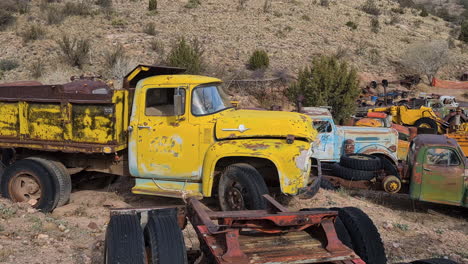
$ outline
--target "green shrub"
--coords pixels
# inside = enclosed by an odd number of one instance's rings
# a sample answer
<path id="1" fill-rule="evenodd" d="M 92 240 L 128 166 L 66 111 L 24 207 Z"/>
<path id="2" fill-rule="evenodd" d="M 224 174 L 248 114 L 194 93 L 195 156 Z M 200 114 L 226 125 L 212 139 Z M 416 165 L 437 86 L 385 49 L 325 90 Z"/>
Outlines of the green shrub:
<path id="1" fill-rule="evenodd" d="M 358 27 L 358 26 L 355 22 L 349 21 L 345 24 L 345 25 L 352 29 L 352 30 L 356 30 Z"/>
<path id="2" fill-rule="evenodd" d="M 149 0 L 148 10 L 151 11 L 156 11 L 157 9 L 157 0 Z"/>
<path id="3" fill-rule="evenodd" d="M 5 71 L 10 71 L 19 67 L 19 63 L 15 60 L 9 59 L 1 59 L 0 62 L 0 71 L 7 72 Z"/>
<path id="4" fill-rule="evenodd" d="M 200 4 L 201 6 L 201 4 L 200 0 L 189 0 L 187 4 L 186 3 L 185 8 L 189 8 L 189 9 L 198 7 Z"/>
<path id="5" fill-rule="evenodd" d="M 429 16 L 429 14 L 424 6 L 423 8 L 422 6 L 420 14 L 421 17 L 425 17 Z"/>
<path id="6" fill-rule="evenodd" d="M 16 19 L 11 12 L 6 10 L 0 9 L 0 31 L 7 29 L 7 28 L 15 23 Z"/>
<path id="7" fill-rule="evenodd" d="M 255 50 L 249 59 L 248 63 L 248 67 L 250 70 L 254 70 L 265 69 L 269 67 L 269 58 L 267 52 L 263 50 Z"/>
<path id="8" fill-rule="evenodd" d="M 75 66 L 81 69 L 83 65 L 87 62 L 89 54 L 91 48 L 90 41 L 86 39 L 82 39 L 74 38 L 72 39 L 66 35 L 63 35 L 62 38 L 57 41 L 57 45 L 58 44 L 64 60 L 66 62 L 71 66 L 75 67 Z"/>
<path id="9" fill-rule="evenodd" d="M 145 25 L 143 28 L 143 32 L 149 35 L 154 36 L 156 35 L 155 23 L 154 22 L 150 22 L 146 24 Z"/>
<path id="10" fill-rule="evenodd" d="M 332 107 L 332 113 L 337 123 L 341 124 L 354 113 L 355 105 L 355 100 L 359 93 L 359 83 L 356 69 L 349 67 L 346 62 L 342 62 L 333 56 L 323 56 L 314 58 L 310 67 L 306 67 L 299 72 L 298 79 L 285 90 L 285 95 L 293 102 L 297 102 L 299 98 L 303 97 L 303 106 L 322 106 L 326 105 Z"/>
<path id="11" fill-rule="evenodd" d="M 26 29 L 22 32 L 20 34 L 24 42 L 34 41 L 40 39 L 44 38 L 44 36 L 46 33 L 46 31 L 42 25 L 38 24 L 29 24 Z"/>
<path id="12" fill-rule="evenodd" d="M 195 74 L 201 73 L 204 67 L 203 58 L 203 51 L 200 43 L 196 40 L 189 42 L 186 41 L 185 38 L 181 38 L 174 44 L 171 50 L 166 59 L 166 63 L 171 66 L 181 67 L 186 68 L 188 73 Z"/>
<path id="13" fill-rule="evenodd" d="M 367 13 L 373 15 L 377 16 L 381 14 L 380 10 L 375 3 L 375 1 L 373 0 L 367 0 L 362 7 L 362 10 Z"/>
<path id="14" fill-rule="evenodd" d="M 468 21 L 466 21 L 462 24 L 460 32 L 459 39 L 460 40 L 466 43 L 468 43 Z"/>
<path id="15" fill-rule="evenodd" d="M 370 22 L 371 30 L 374 33 L 378 33 L 380 30 L 380 25 L 378 17 L 372 17 Z"/>

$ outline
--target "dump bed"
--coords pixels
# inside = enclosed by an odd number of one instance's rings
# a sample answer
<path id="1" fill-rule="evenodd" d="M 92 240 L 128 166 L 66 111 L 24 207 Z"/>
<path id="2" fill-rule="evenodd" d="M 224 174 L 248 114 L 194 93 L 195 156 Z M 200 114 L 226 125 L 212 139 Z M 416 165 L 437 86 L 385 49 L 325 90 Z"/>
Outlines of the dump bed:
<path id="1" fill-rule="evenodd" d="M 96 153 L 113 153 L 127 147 L 126 131 L 129 117 L 129 93 L 127 89 L 117 90 L 111 89 L 106 83 L 87 79 L 82 79 L 63 85 L 45 85 L 35 82 L 0 84 L 0 148 L 25 148 L 52 151 Z"/>

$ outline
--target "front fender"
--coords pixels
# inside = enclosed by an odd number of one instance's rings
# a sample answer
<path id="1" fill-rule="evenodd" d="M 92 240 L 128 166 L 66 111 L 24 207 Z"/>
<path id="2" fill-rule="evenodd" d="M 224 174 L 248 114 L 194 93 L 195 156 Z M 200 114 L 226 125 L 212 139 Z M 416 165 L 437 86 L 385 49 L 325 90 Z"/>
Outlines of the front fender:
<path id="1" fill-rule="evenodd" d="M 393 152 L 387 148 L 381 145 L 375 144 L 374 145 L 370 145 L 355 151 L 355 153 L 372 155 L 377 154 L 379 154 L 384 155 L 392 160 L 395 165 L 398 164 L 397 152 Z"/>
<path id="2" fill-rule="evenodd" d="M 310 158 L 311 152 L 310 147 L 310 143 L 296 140 L 291 144 L 287 144 L 286 140 L 272 139 L 243 139 L 241 140 L 232 140 L 220 141 L 215 143 L 209 147 L 204 158 L 202 176 L 202 189 L 204 196 L 208 197 L 212 195 L 212 189 L 214 181 L 216 164 L 221 158 L 236 157 L 244 157 L 261 158 L 269 160 L 275 165 L 278 173 L 281 191 L 286 194 L 296 195 L 299 189 L 304 187 L 308 184 L 310 169 Z"/>

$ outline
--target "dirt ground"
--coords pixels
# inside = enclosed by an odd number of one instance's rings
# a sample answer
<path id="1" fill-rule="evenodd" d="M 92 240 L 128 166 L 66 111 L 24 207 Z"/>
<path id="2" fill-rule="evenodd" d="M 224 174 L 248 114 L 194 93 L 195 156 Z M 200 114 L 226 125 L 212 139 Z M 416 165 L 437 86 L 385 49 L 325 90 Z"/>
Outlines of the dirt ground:
<path id="1" fill-rule="evenodd" d="M 102 189 L 96 189 L 91 186 L 82 187 L 73 193 L 69 204 L 57 209 L 51 214 L 44 214 L 33 209 L 27 204 L 13 204 L 5 199 L 0 199 L 0 263 L 22 263 L 26 264 L 53 263 L 102 263 L 105 231 L 110 208 L 158 206 L 169 205 L 183 205 L 183 200 L 158 197 L 134 195 L 127 191 L 130 183 L 125 182 L 116 187 L 112 186 Z M 468 209 L 430 204 L 411 201 L 404 195 L 390 195 L 375 192 L 342 190 L 336 192 L 321 190 L 317 196 L 309 200 L 292 199 L 288 203 L 291 208 L 356 206 L 367 212 L 378 228 L 385 245 L 389 263 L 394 263 L 432 257 L 446 257 L 464 264 L 468 264 Z M 187 247 L 197 247 L 196 238 L 192 230 L 184 230 Z M 207 199 L 205 204 L 216 209 L 215 199 Z"/>

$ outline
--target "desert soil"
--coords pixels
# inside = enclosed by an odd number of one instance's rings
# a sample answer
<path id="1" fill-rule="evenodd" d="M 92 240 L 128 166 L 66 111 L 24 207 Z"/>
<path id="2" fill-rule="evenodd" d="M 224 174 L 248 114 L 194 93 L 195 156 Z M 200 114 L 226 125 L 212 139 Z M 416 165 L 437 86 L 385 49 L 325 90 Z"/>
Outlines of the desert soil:
<path id="1" fill-rule="evenodd" d="M 183 201 L 178 199 L 133 195 L 122 187 L 117 191 L 113 188 L 80 190 L 73 193 L 69 204 L 57 209 L 52 214 L 44 214 L 31 208 L 29 204 L 13 204 L 8 200 L 0 198 L 0 263 L 102 263 L 105 231 L 110 209 L 115 208 L 176 205 L 183 205 Z M 382 237 L 390 264 L 419 259 L 437 257 L 446 257 L 464 264 L 468 264 L 468 210 L 464 208 L 437 205 L 411 201 L 404 195 L 389 195 L 377 192 L 344 190 L 336 191 L 321 190 L 317 196 L 309 200 L 289 200 L 289 207 L 295 209 L 315 207 L 335 207 L 356 206 L 366 212 L 375 223 Z M 197 249 L 198 245 L 193 230 L 184 230 L 187 247 Z M 214 199 L 209 199 L 204 201 L 216 210 Z"/>

